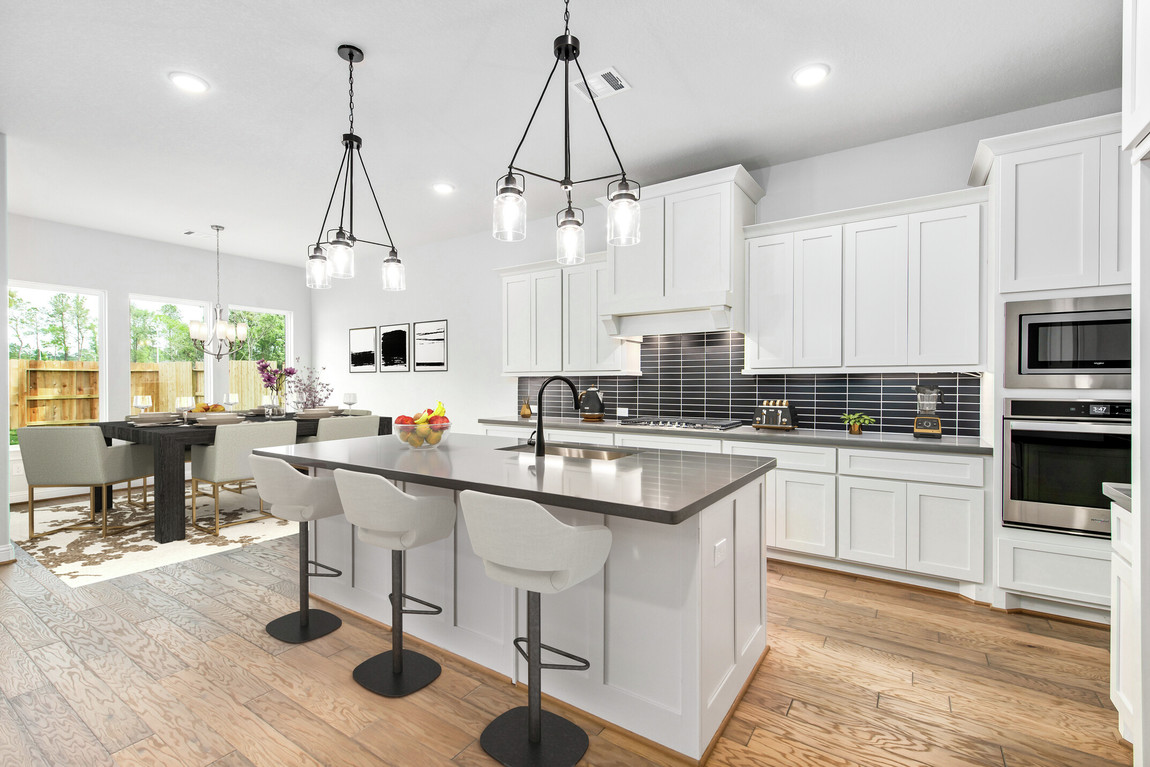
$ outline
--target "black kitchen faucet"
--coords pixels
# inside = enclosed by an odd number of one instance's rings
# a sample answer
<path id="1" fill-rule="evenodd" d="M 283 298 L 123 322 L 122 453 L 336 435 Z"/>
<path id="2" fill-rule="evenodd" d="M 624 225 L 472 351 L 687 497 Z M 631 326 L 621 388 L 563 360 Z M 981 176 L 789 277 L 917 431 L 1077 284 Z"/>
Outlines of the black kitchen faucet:
<path id="1" fill-rule="evenodd" d="M 545 455 L 545 444 L 543 424 L 543 409 L 544 391 L 548 384 L 557 380 L 563 381 L 570 387 L 573 397 L 574 409 L 579 412 L 579 395 L 577 387 L 570 379 L 563 376 L 555 375 L 546 379 L 539 388 L 537 403 L 537 424 L 535 448 L 535 453 L 537 457 Z"/>

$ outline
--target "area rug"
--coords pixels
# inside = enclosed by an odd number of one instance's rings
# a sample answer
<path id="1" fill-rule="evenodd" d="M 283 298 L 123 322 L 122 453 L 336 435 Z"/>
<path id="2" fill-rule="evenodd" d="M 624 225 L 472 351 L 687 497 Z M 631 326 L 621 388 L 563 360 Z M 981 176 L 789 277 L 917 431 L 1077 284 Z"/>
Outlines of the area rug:
<path id="1" fill-rule="evenodd" d="M 101 538 L 99 531 L 64 531 L 31 541 L 27 540 L 28 526 L 26 504 L 20 504 L 11 508 L 11 531 L 14 542 L 67 584 L 76 587 L 294 534 L 298 532 L 298 525 L 284 520 L 269 518 L 221 529 L 218 537 L 203 532 L 187 524 L 185 540 L 159 544 L 153 540 L 153 529 L 150 525 Z M 36 529 L 40 531 L 88 520 L 88 501 L 86 497 L 36 502 Z M 220 492 L 221 523 L 258 513 L 259 501 L 255 488 L 248 488 L 241 494 L 230 492 Z M 145 520 L 152 512 L 126 507 L 123 490 L 116 492 L 116 504 L 108 513 L 108 526 Z M 212 497 L 197 496 L 197 520 L 207 523 L 212 517 Z M 186 500 L 187 519 L 191 518 L 190 500 Z"/>

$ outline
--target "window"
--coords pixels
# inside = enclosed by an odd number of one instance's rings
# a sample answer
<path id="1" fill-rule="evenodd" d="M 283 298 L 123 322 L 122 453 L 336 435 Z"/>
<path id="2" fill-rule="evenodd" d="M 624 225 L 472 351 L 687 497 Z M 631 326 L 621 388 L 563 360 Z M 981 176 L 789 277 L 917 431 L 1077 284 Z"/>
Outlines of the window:
<path id="1" fill-rule="evenodd" d="M 10 444 L 15 444 L 15 429 L 28 425 L 93 423 L 100 419 L 100 319 L 101 303 L 99 294 L 59 286 L 10 283 L 8 294 L 9 375 Z"/>
<path id="2" fill-rule="evenodd" d="M 282 367 L 292 361 L 290 343 L 291 315 L 287 312 L 241 307 L 233 307 L 228 314 L 231 322 L 245 322 L 248 326 L 248 340 L 242 352 L 232 357 L 229 364 L 229 392 L 239 394 L 239 407 L 243 409 L 257 407 L 262 404 L 265 393 L 260 375 L 256 367 L 259 360 L 263 359 L 273 363 L 277 367 Z"/>
<path id="3" fill-rule="evenodd" d="M 150 410 L 154 412 L 175 411 L 178 397 L 195 397 L 198 404 L 205 401 L 204 355 L 192 345 L 188 324 L 191 320 L 205 320 L 206 309 L 203 304 L 158 298 L 132 296 L 129 301 L 130 321 L 130 397 L 146 395 L 151 397 Z"/>

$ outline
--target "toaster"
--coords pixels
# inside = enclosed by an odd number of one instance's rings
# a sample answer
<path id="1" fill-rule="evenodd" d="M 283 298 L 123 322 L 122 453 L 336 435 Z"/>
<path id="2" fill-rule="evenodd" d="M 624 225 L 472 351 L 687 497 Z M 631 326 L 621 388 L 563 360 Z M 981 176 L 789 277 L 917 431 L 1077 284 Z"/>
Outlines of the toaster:
<path id="1" fill-rule="evenodd" d="M 786 400 L 764 400 L 761 405 L 756 406 L 752 426 L 757 429 L 761 428 L 766 429 L 791 430 L 797 428 L 797 415 L 794 407 Z"/>

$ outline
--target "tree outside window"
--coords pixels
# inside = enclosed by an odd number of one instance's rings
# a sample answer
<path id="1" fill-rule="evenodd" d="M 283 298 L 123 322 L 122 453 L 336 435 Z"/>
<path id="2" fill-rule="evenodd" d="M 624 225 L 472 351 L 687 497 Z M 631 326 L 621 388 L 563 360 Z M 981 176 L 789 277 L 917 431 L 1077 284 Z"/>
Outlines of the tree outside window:
<path id="1" fill-rule="evenodd" d="M 202 304 L 184 303 L 173 300 L 132 297 L 129 302 L 130 320 L 129 324 L 131 373 L 130 396 L 147 395 L 152 398 L 151 410 L 158 412 L 173 411 L 177 406 L 176 399 L 180 397 L 195 397 L 199 403 L 204 401 L 204 374 L 203 353 L 195 348 L 190 338 L 189 321 L 205 319 L 205 309 Z"/>
<path id="2" fill-rule="evenodd" d="M 233 356 L 229 364 L 229 391 L 239 394 L 239 408 L 252 408 L 262 405 L 264 393 L 260 376 L 256 366 L 259 360 L 267 360 L 280 368 L 289 361 L 288 335 L 289 319 L 287 313 L 252 309 L 230 309 L 229 321 L 248 323 L 247 343 L 241 352 Z"/>

